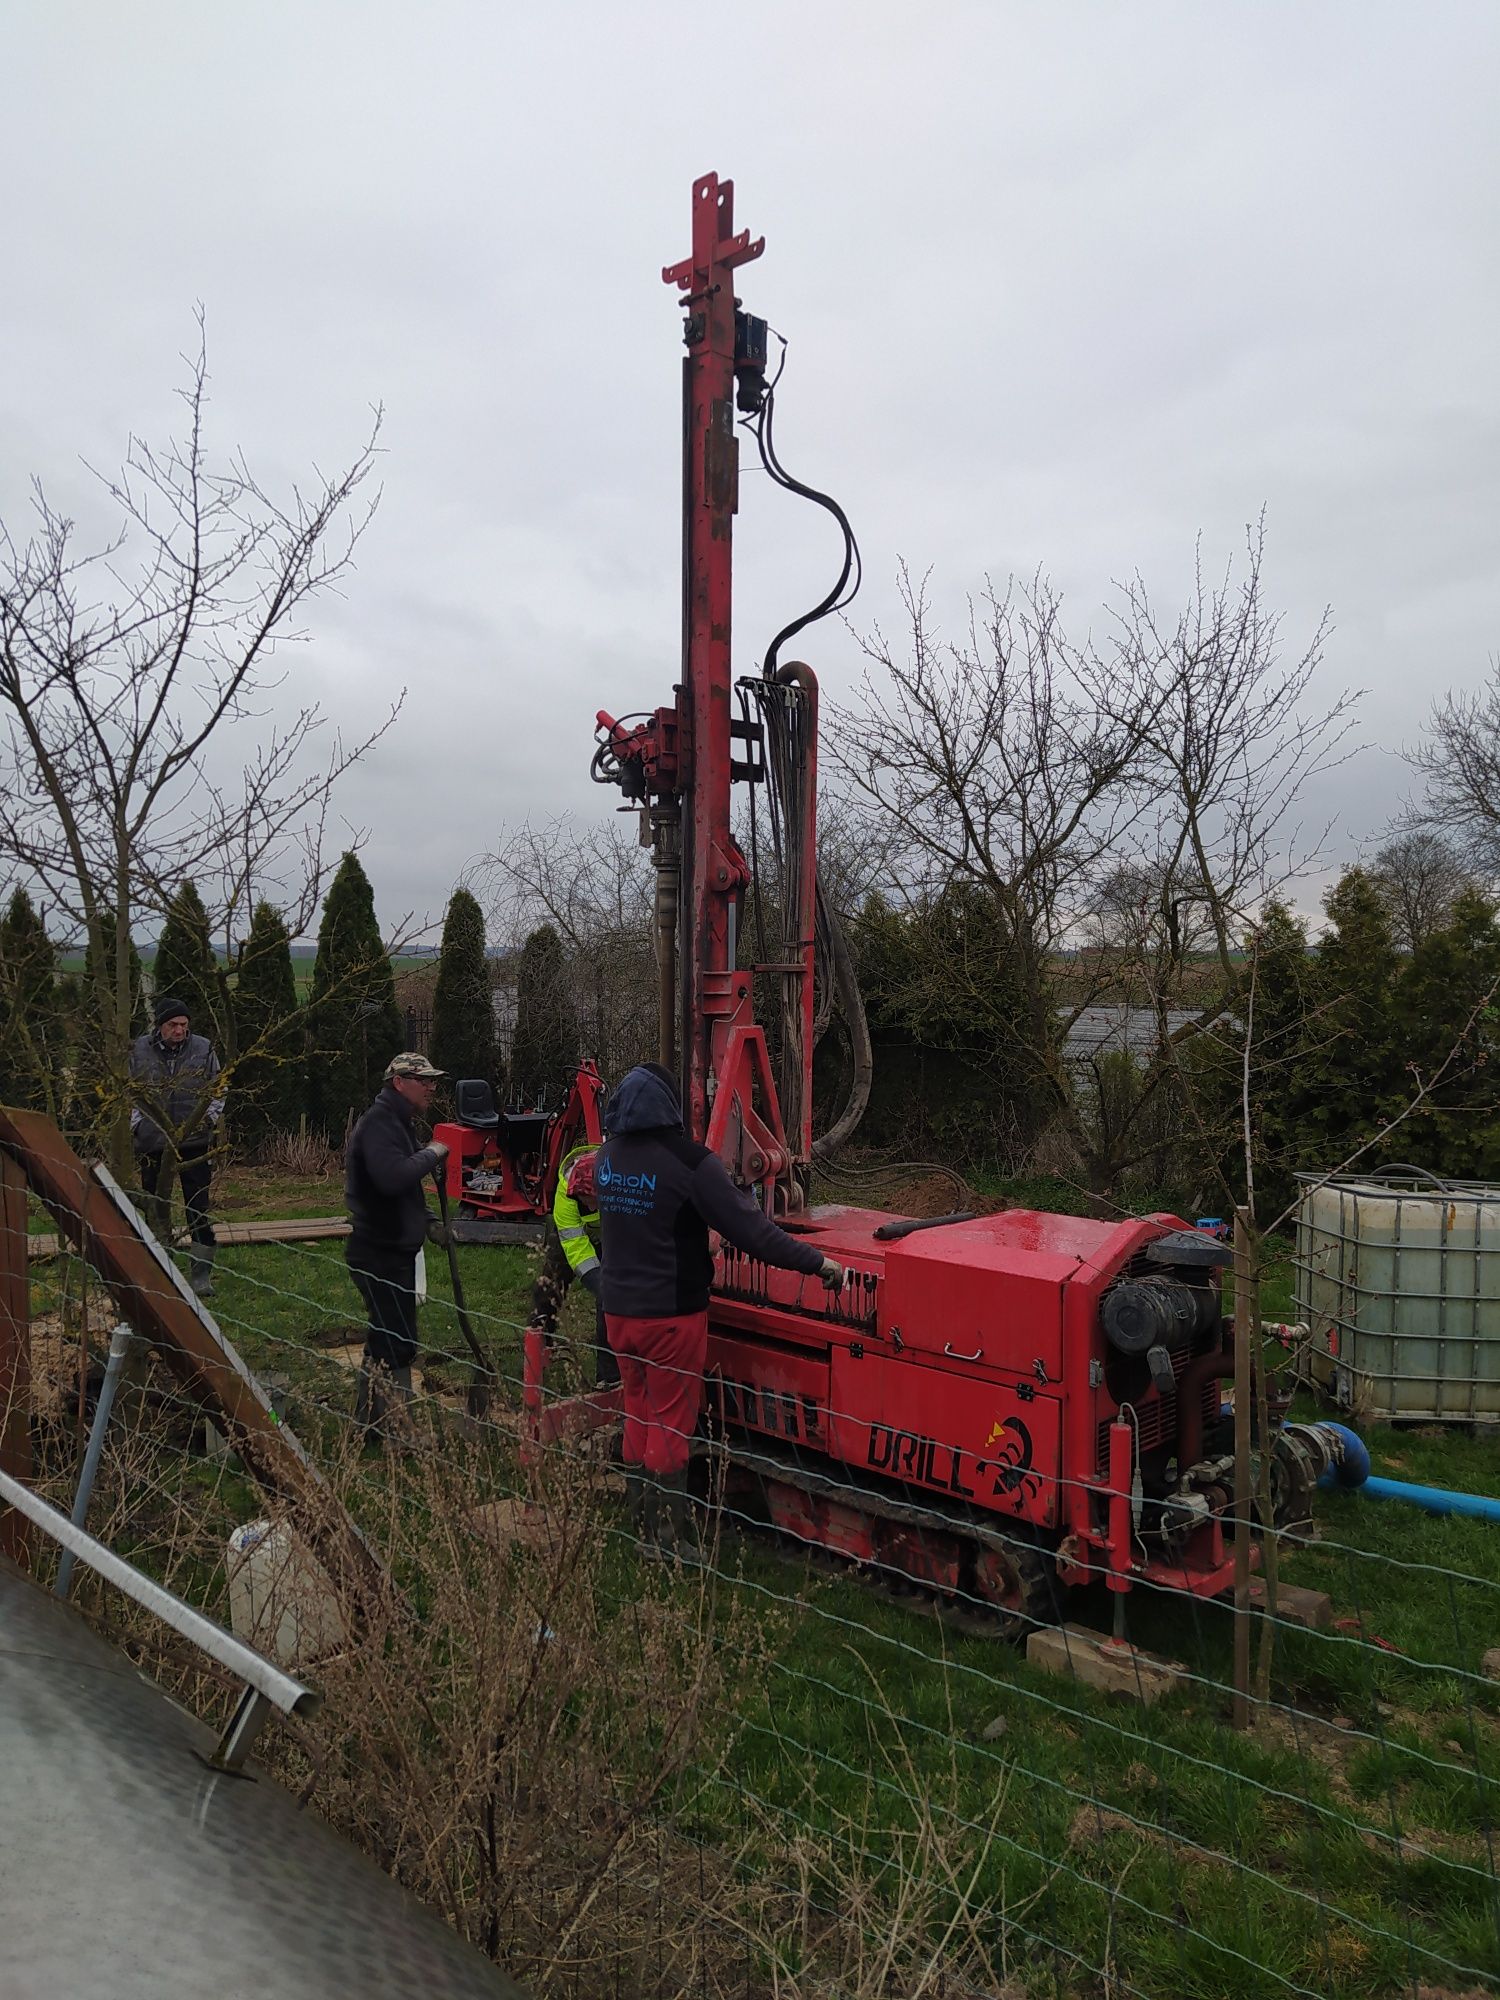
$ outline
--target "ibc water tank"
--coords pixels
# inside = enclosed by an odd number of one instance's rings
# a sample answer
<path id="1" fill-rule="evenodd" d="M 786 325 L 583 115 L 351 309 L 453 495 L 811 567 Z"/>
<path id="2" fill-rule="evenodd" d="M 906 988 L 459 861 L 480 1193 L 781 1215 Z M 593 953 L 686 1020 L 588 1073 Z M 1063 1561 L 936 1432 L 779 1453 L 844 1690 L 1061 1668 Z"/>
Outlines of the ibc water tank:
<path id="1" fill-rule="evenodd" d="M 1294 1259 L 1296 1314 L 1312 1328 L 1315 1376 L 1341 1407 L 1375 1419 L 1453 1422 L 1500 1421 L 1500 1189 L 1481 1183 L 1450 1181 L 1414 1168 L 1393 1168 L 1378 1174 L 1319 1182 L 1306 1175 L 1298 1210 Z"/>

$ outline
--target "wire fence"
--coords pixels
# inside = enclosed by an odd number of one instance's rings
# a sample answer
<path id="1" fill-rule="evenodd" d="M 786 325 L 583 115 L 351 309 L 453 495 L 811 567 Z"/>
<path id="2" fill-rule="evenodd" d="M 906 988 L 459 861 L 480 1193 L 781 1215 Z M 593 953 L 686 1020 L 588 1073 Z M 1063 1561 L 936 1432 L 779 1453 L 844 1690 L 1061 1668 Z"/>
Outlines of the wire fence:
<path id="1" fill-rule="evenodd" d="M 282 1571 L 259 1642 L 271 1644 L 287 1606 L 334 1620 L 309 1675 L 327 1698 L 312 1724 L 275 1724 L 264 1752 L 282 1777 L 525 1983 L 544 1993 L 845 1995 L 1399 1995 L 1436 2000 L 1492 1989 L 1499 1977 L 1500 1555 L 1492 1525 L 1321 1495 L 1316 1539 L 1282 1544 L 1281 1576 L 1332 1597 L 1327 1629 L 1258 1616 L 1265 1663 L 1249 1731 L 1231 1728 L 1232 1612 L 1150 1582 L 1128 1598 L 1130 1638 L 1175 1664 L 1168 1693 L 1148 1706 L 1042 1671 L 976 1596 L 924 1592 L 894 1567 L 852 1566 L 767 1523 L 742 1475 L 766 1441 L 699 1443 L 706 1561 L 648 1561 L 625 1509 L 606 1431 L 531 1441 L 519 1393 L 530 1252 L 464 1249 L 470 1315 L 495 1373 L 486 1415 L 467 1409 L 471 1365 L 441 1271 L 431 1268 L 416 1400 L 385 1448 L 373 1447 L 352 1414 L 364 1318 L 339 1250 L 303 1242 L 222 1250 L 212 1312 L 324 1474 L 328 1505 L 349 1510 L 392 1577 L 375 1629 L 350 1630 L 306 1564 Z M 192 1602 L 228 1622 L 235 1532 L 288 1512 L 257 1489 L 157 1354 L 137 1365 L 107 1437 L 90 1529 Z M 116 1307 L 77 1259 L 33 1266 L 30 1425 L 39 1490 L 70 1505 Z M 206 1671 L 87 1580 L 80 1601 L 168 1686 L 207 1712 L 230 1698 Z M 1453 1468 L 1448 1484 L 1500 1493 L 1500 1469 L 1485 1439 L 1390 1432 L 1371 1439 L 1378 1454 Z M 574 1396 L 590 1380 L 591 1307 L 570 1300 L 547 1375 L 549 1401 Z M 1105 1591 L 1060 1592 L 1054 1584 L 1021 1625 L 1109 1628 Z M 990 1516 L 989 1529 L 1032 1551 L 1020 1527 Z"/>

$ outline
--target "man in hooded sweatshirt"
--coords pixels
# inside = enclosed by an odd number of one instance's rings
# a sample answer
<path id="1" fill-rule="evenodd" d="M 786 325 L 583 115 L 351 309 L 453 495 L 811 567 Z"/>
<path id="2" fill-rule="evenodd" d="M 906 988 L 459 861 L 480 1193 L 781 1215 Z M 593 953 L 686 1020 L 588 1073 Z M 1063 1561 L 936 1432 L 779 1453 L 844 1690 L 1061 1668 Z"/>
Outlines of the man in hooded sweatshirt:
<path id="1" fill-rule="evenodd" d="M 595 1167 L 607 1331 L 620 1367 L 625 1418 L 623 1453 L 631 1512 L 645 1545 L 673 1549 L 682 1542 L 686 1526 L 686 1473 L 701 1402 L 707 1347 L 707 1309 L 714 1264 L 708 1239 L 711 1228 L 759 1262 L 817 1277 L 831 1289 L 844 1283 L 844 1269 L 809 1242 L 780 1229 L 732 1182 L 721 1158 L 685 1135 L 677 1084 L 665 1066 L 650 1062 L 627 1073 L 606 1110 L 607 1137 Z"/>

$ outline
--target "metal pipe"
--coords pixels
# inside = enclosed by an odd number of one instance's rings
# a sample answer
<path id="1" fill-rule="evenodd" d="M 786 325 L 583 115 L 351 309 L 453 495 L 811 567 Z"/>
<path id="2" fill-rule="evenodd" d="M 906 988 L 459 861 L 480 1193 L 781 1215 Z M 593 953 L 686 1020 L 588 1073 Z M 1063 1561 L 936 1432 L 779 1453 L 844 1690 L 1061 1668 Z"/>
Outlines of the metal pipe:
<path id="1" fill-rule="evenodd" d="M 121 1323 L 113 1330 L 103 1381 L 98 1398 L 70 1518 L 73 1525 L 81 1530 L 85 1525 L 116 1392 L 125 1361 L 137 1337 L 128 1325 Z M 53 1591 L 60 1599 L 68 1596 L 76 1560 L 75 1550 L 63 1548 Z"/>
<path id="2" fill-rule="evenodd" d="M 681 865 L 679 818 L 662 812 L 655 815 L 653 828 L 655 880 L 654 916 L 657 968 L 658 1060 L 675 1075 L 678 1069 L 677 1022 L 679 1001 L 678 962 L 679 889 Z"/>
<path id="3" fill-rule="evenodd" d="M 321 1697 L 86 1533 L 23 1484 L 0 1471 L 0 1498 L 91 1568 L 262 1695 L 280 1712 L 308 1715 L 320 1704 Z"/>

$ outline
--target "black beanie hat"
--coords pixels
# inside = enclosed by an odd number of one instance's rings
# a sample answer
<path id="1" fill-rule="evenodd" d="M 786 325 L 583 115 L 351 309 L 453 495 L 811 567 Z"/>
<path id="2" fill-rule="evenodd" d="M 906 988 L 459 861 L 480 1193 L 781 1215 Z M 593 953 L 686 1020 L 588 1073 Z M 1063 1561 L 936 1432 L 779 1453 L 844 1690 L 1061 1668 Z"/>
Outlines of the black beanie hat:
<path id="1" fill-rule="evenodd" d="M 158 998 L 155 1004 L 153 1018 L 154 1028 L 159 1029 L 166 1021 L 179 1017 L 190 1018 L 190 1010 L 186 1003 L 178 997 L 168 995 Z"/>

